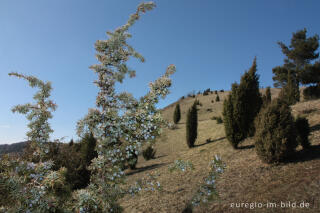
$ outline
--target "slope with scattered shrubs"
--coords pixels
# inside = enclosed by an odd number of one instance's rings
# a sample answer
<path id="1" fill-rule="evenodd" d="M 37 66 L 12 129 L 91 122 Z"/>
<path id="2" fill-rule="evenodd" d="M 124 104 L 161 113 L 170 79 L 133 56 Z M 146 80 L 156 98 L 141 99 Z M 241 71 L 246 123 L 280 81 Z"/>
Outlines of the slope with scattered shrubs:
<path id="1" fill-rule="evenodd" d="M 309 150 L 303 150 L 299 144 L 295 153 L 284 161 L 277 164 L 266 164 L 258 157 L 254 146 L 255 142 L 253 138 L 249 138 L 239 144 L 239 149 L 234 150 L 225 137 L 224 126 L 211 119 L 214 116 L 221 116 L 223 103 L 229 92 L 219 92 L 221 102 L 211 102 L 216 94 L 198 95 L 194 98 L 188 97 L 179 100 L 181 112 L 181 119 L 175 129 L 164 129 L 162 136 L 158 139 L 155 145 L 156 154 L 155 158 L 147 161 L 140 155 L 136 170 L 127 170 L 127 184 L 134 184 L 137 180 L 155 178 L 161 185 L 161 190 L 149 191 L 132 196 L 126 196 L 120 201 L 126 212 L 181 212 L 189 205 L 191 200 L 207 176 L 209 171 L 208 165 L 215 155 L 221 156 L 222 160 L 226 165 L 226 170 L 219 177 L 216 182 L 216 189 L 220 198 L 203 205 L 193 208 L 193 212 L 298 212 L 319 212 L 320 206 L 320 100 L 301 102 L 291 106 L 293 117 L 301 116 L 307 118 L 311 131 L 309 139 L 311 145 Z M 186 141 L 185 123 L 187 110 L 191 107 L 196 98 L 203 105 L 198 107 L 198 135 L 194 148 L 188 148 Z M 284 208 L 277 207 L 272 209 L 262 208 L 232 208 L 231 205 L 241 202 L 255 203 L 262 203 L 273 202 L 280 205 L 282 202 L 306 202 L 310 204 L 309 208 L 300 209 Z M 173 165 L 176 160 L 180 160 L 184 162 L 189 162 L 194 166 L 192 170 L 170 172 L 169 167 Z M 172 122 L 176 102 L 162 110 L 163 117 Z M 272 100 L 279 94 L 280 89 L 271 89 Z M 263 95 L 265 90 L 260 90 Z"/>

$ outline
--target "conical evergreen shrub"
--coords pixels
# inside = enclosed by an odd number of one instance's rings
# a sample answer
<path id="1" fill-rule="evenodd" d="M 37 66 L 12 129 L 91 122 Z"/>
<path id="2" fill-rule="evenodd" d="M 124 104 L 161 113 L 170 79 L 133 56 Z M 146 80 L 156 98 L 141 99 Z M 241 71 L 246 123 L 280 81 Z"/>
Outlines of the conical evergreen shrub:
<path id="1" fill-rule="evenodd" d="M 264 94 L 262 100 L 263 98 L 263 105 L 269 105 L 267 104 L 271 103 L 271 92 L 270 87 L 267 87 L 265 95 Z"/>
<path id="2" fill-rule="evenodd" d="M 279 96 L 279 98 L 286 102 L 287 104 L 292 105 L 298 102 L 300 99 L 299 85 L 298 84 L 296 75 L 292 74 L 290 70 L 288 73 L 287 82 L 287 83 L 281 90 Z"/>
<path id="3" fill-rule="evenodd" d="M 228 97 L 225 100 L 223 104 L 223 122 L 224 124 L 226 137 L 232 146 L 232 147 L 236 149 L 238 145 L 242 138 L 241 136 L 239 127 L 236 120 L 235 121 L 234 108 L 234 95 L 235 97 L 237 92 L 238 86 L 238 84 L 234 83 L 233 85 L 232 83 L 232 90 Z"/>
<path id="4" fill-rule="evenodd" d="M 186 124 L 186 138 L 188 147 L 190 148 L 194 147 L 194 144 L 197 137 L 198 117 L 197 114 L 197 105 L 196 101 L 195 101 L 191 108 L 188 110 Z"/>
<path id="5" fill-rule="evenodd" d="M 254 124 L 254 120 L 260 109 L 262 105 L 262 99 L 261 95 L 259 91 L 259 77 L 256 73 L 257 69 L 256 66 L 256 58 L 255 58 L 252 66 L 242 77 L 239 85 L 235 83 L 232 86 L 232 90 L 228 97 L 224 103 L 223 114 L 224 118 L 225 130 L 227 138 L 234 148 L 237 148 L 239 143 L 247 137 L 253 136 L 255 131 Z"/>
<path id="6" fill-rule="evenodd" d="M 217 94 L 216 99 L 215 101 L 218 102 L 220 101 L 219 94 L 218 96 Z"/>
<path id="7" fill-rule="evenodd" d="M 273 101 L 267 106 L 263 108 L 257 117 L 255 121 L 256 129 L 255 138 L 255 147 L 257 154 L 261 160 L 267 163 L 276 163 L 281 161 L 292 154 L 293 154 L 297 146 L 296 134 L 296 130 L 295 126 L 294 119 L 291 113 L 291 109 L 286 102 L 279 99 Z"/>
<path id="8" fill-rule="evenodd" d="M 174 123 L 176 124 L 180 121 L 181 117 L 181 114 L 180 107 L 179 103 L 178 103 L 175 108 L 173 118 Z"/>
<path id="9" fill-rule="evenodd" d="M 299 144 L 304 148 L 302 149 L 306 149 L 310 148 L 310 143 L 308 137 L 310 133 L 310 127 L 307 119 L 302 117 L 300 117 L 298 116 L 295 121 L 295 124 L 297 132 L 297 140 L 298 144 Z"/>

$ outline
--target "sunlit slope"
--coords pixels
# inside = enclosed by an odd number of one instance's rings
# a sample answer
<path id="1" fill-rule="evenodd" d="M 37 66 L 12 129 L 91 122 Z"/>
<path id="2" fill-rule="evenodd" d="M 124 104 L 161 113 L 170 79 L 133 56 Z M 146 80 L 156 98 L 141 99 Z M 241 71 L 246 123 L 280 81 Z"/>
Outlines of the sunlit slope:
<path id="1" fill-rule="evenodd" d="M 163 135 L 156 142 L 156 159 L 145 161 L 140 155 L 137 170 L 127 170 L 129 185 L 139 179 L 146 178 L 150 175 L 154 175 L 161 184 L 163 191 L 140 193 L 134 196 L 127 196 L 121 200 L 121 205 L 125 208 L 125 212 L 182 212 L 186 205 L 191 199 L 208 173 L 208 164 L 215 154 L 219 154 L 228 167 L 218 180 L 216 185 L 221 199 L 211 202 L 207 205 L 194 208 L 194 212 L 316 212 L 320 212 L 320 108 L 320 100 L 304 102 L 300 102 L 292 107 L 294 115 L 301 115 L 307 117 L 312 128 L 310 139 L 312 144 L 312 150 L 307 153 L 301 151 L 301 147 L 298 147 L 298 151 L 294 161 L 285 164 L 275 165 L 268 165 L 261 162 L 255 152 L 253 140 L 249 138 L 240 144 L 241 149 L 234 150 L 225 138 L 224 126 L 211 119 L 212 116 L 221 116 L 223 101 L 229 92 L 219 92 L 220 102 L 215 102 L 216 94 L 210 94 L 206 96 L 198 95 L 194 98 L 190 97 L 179 100 L 181 111 L 181 119 L 176 129 L 164 129 Z M 186 114 L 196 98 L 203 105 L 198 107 L 198 136 L 195 148 L 189 149 L 186 144 L 185 127 Z M 235 209 L 230 207 L 231 203 L 242 202 L 273 202 L 278 203 L 288 201 L 303 201 L 310 203 L 311 207 L 307 209 L 277 208 L 273 209 L 261 208 L 251 209 L 241 208 Z M 193 162 L 194 170 L 185 172 L 179 171 L 170 172 L 168 168 L 177 159 Z M 163 109 L 163 117 L 172 122 L 175 103 Z M 271 89 L 272 96 L 276 98 L 280 89 Z"/>

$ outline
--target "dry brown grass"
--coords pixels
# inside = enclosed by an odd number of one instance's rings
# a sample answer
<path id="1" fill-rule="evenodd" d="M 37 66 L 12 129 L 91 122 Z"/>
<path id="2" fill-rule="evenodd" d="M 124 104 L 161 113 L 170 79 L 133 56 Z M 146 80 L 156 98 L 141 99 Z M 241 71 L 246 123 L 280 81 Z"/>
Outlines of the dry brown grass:
<path id="1" fill-rule="evenodd" d="M 296 156 L 286 163 L 275 165 L 268 165 L 261 162 L 257 156 L 253 147 L 254 141 L 250 138 L 241 143 L 242 149 L 234 150 L 229 144 L 225 137 L 223 124 L 217 124 L 211 117 L 221 115 L 223 100 L 229 92 L 219 93 L 221 102 L 210 103 L 217 95 L 211 94 L 207 96 L 198 95 L 197 99 L 203 104 L 199 111 L 199 129 L 195 148 L 189 149 L 185 141 L 185 119 L 188 108 L 193 104 L 194 98 L 179 99 L 182 115 L 177 129 L 173 130 L 165 129 L 162 137 L 158 139 L 156 146 L 156 159 L 146 161 L 140 156 L 136 171 L 127 171 L 128 175 L 127 180 L 129 184 L 149 174 L 158 174 L 157 179 L 163 187 L 162 191 L 139 194 L 133 197 L 127 196 L 121 200 L 121 205 L 125 208 L 125 212 L 181 212 L 197 190 L 202 181 L 208 174 L 208 164 L 215 154 L 219 154 L 228 167 L 217 181 L 217 189 L 221 199 L 209 203 L 208 205 L 195 208 L 193 212 L 320 212 L 320 100 L 299 103 L 292 107 L 294 115 L 301 114 L 307 117 L 312 128 L 310 139 L 313 147 L 311 151 L 305 152 L 299 147 Z M 266 203 L 273 202 L 280 204 L 281 201 L 286 202 L 302 201 L 309 202 L 311 206 L 309 209 L 275 208 L 250 209 L 246 208 L 230 208 L 231 203 L 247 202 L 251 203 L 256 202 Z M 177 171 L 170 173 L 168 168 L 176 159 L 189 160 L 194 166 L 194 170 L 185 172 Z M 171 122 L 175 105 L 173 104 L 163 110 L 163 116 Z M 278 90 L 272 89 L 272 95 L 278 94 Z M 212 112 L 208 111 L 208 107 L 212 109 Z M 205 143 L 210 138 L 211 142 Z"/>

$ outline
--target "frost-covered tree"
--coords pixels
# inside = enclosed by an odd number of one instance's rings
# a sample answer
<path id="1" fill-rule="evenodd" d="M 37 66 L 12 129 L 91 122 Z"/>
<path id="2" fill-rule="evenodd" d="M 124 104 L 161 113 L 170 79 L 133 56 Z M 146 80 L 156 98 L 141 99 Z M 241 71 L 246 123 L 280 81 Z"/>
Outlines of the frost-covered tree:
<path id="1" fill-rule="evenodd" d="M 153 2 L 139 4 L 136 13 L 132 14 L 126 24 L 118 28 L 113 32 L 107 32 L 109 39 L 105 40 L 97 40 L 95 46 L 99 63 L 90 67 L 97 74 L 98 79 L 94 82 L 99 89 L 98 95 L 96 99 L 96 108 L 90 109 L 87 115 L 83 119 L 78 122 L 78 134 L 81 135 L 87 131 L 91 131 L 97 140 L 96 150 L 98 154 L 97 158 L 93 159 L 89 168 L 92 172 L 91 181 L 90 185 L 85 189 L 79 191 L 73 195 L 77 202 L 74 206 L 76 210 L 80 211 L 84 209 L 88 212 L 96 212 L 96 209 L 101 209 L 102 212 L 116 212 L 121 211 L 121 208 L 116 201 L 127 191 L 121 186 L 124 177 L 123 166 L 127 160 L 132 159 L 133 155 L 138 155 L 143 144 L 152 142 L 156 136 L 160 135 L 162 125 L 166 123 L 162 118 L 155 105 L 158 103 L 160 97 L 164 98 L 169 92 L 168 88 L 171 84 L 170 75 L 175 72 L 175 65 L 170 65 L 163 76 L 150 84 L 150 91 L 144 96 L 137 100 L 129 93 L 116 93 L 115 86 L 117 82 L 122 82 L 126 75 L 133 77 L 135 76 L 135 71 L 129 68 L 126 63 L 130 57 L 138 58 L 142 63 L 145 59 L 127 43 L 127 39 L 131 37 L 127 30 L 140 18 L 140 14 L 152 9 L 156 6 Z"/>
<path id="2" fill-rule="evenodd" d="M 82 136 L 91 131 L 97 140 L 96 149 L 98 156 L 92 160 L 89 168 L 92 173 L 90 183 L 85 189 L 77 190 L 70 195 L 70 191 L 65 183 L 65 175 L 66 171 L 63 167 L 58 171 L 52 171 L 52 161 L 43 161 L 48 151 L 44 142 L 48 141 L 49 135 L 52 131 L 47 120 L 52 117 L 51 112 L 55 109 L 56 105 L 48 99 L 51 88 L 50 83 L 45 83 L 35 78 L 12 73 L 29 81 L 31 87 L 40 87 L 40 92 L 35 95 L 36 103 L 16 106 L 13 110 L 25 114 L 30 121 L 28 136 L 30 140 L 35 141 L 35 155 L 39 157 L 39 163 L 25 162 L 13 160 L 0 159 L 0 192 L 10 192 L 6 201 L 1 201 L 0 212 L 120 212 L 121 208 L 116 201 L 126 193 L 133 192 L 120 184 L 124 181 L 123 164 L 134 155 L 138 155 L 142 146 L 146 143 L 153 143 L 156 136 L 160 135 L 163 124 L 167 124 L 156 107 L 160 98 L 165 98 L 171 85 L 170 75 L 175 72 L 175 65 L 169 65 L 164 75 L 149 85 L 150 91 L 138 100 L 128 93 L 117 93 L 114 88 L 117 82 L 122 82 L 126 75 L 135 76 L 135 71 L 130 69 L 126 64 L 130 57 L 138 58 L 143 62 L 144 58 L 127 43 L 127 39 L 131 37 L 127 30 L 139 19 L 141 14 L 156 7 L 153 2 L 139 4 L 136 12 L 132 14 L 126 24 L 118 28 L 113 32 L 108 32 L 109 40 L 98 40 L 95 45 L 97 53 L 97 58 L 100 63 L 91 67 L 98 77 L 95 83 L 99 89 L 96 101 L 96 108 L 90 109 L 86 117 L 78 122 L 78 134 Z"/>
<path id="3" fill-rule="evenodd" d="M 70 195 L 70 191 L 68 187 L 65 183 L 65 177 L 66 171 L 64 167 L 57 171 L 52 171 L 53 163 L 51 160 L 46 161 L 46 157 L 49 152 L 48 142 L 50 133 L 53 132 L 48 121 L 52 116 L 52 112 L 56 109 L 56 105 L 53 101 L 49 99 L 51 90 L 51 83 L 42 81 L 32 76 L 28 76 L 16 73 L 10 73 L 9 75 L 24 79 L 28 81 L 31 87 L 39 88 L 39 90 L 34 96 L 35 103 L 30 103 L 15 106 L 11 111 L 25 114 L 28 120 L 30 121 L 28 125 L 29 129 L 27 136 L 32 145 L 33 155 L 37 162 L 29 162 L 16 159 L 9 159 L 3 158 L 0 162 L 0 186 L 1 193 L 6 192 L 7 196 L 2 202 L 0 208 L 0 212 L 59 212 L 63 209 L 65 198 Z"/>

